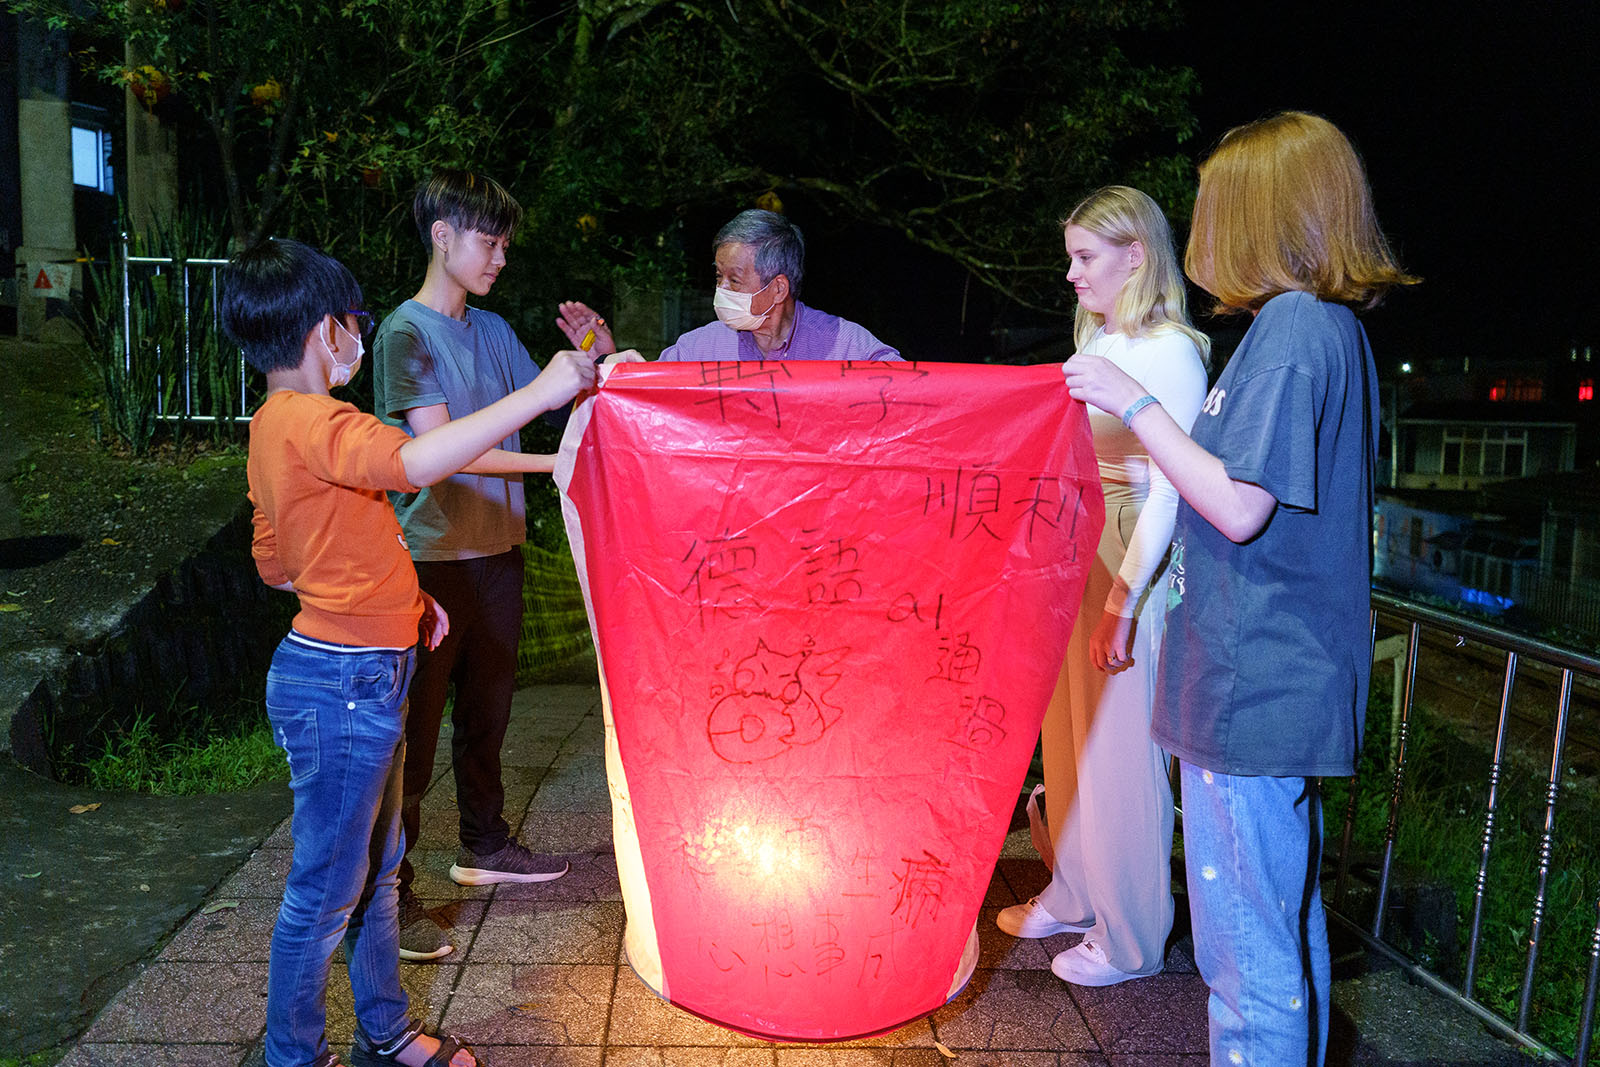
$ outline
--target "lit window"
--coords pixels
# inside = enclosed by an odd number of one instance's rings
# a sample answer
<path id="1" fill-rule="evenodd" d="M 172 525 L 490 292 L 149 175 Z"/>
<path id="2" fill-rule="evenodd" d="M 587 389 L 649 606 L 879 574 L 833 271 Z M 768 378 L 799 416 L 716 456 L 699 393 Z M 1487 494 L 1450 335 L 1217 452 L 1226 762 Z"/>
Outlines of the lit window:
<path id="1" fill-rule="evenodd" d="M 1578 387 L 1578 400 L 1581 402 L 1593 401 L 1595 395 L 1594 386 L 1594 379 L 1588 378 L 1580 381 Z"/>
<path id="2" fill-rule="evenodd" d="M 1489 399 L 1493 401 L 1540 402 L 1543 398 L 1543 381 L 1532 378 L 1515 378 L 1509 379 L 1501 378 L 1494 381 L 1489 388 Z"/>
<path id="3" fill-rule="evenodd" d="M 111 140 L 105 131 L 90 127 L 72 126 L 71 133 L 73 180 L 75 185 L 107 193 L 113 192 L 111 161 Z"/>

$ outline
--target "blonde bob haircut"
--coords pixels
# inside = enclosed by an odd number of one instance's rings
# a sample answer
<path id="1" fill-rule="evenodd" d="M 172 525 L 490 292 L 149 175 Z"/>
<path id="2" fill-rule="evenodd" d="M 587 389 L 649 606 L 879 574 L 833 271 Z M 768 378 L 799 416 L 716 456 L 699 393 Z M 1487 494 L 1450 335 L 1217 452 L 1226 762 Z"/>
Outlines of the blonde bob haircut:
<path id="1" fill-rule="evenodd" d="M 1256 311 L 1271 297 L 1290 290 L 1306 291 L 1323 300 L 1368 309 L 1377 306 L 1392 287 L 1419 281 L 1399 268 L 1379 227 L 1363 165 L 1349 141 L 1336 126 L 1316 115 L 1291 110 L 1230 130 L 1199 170 L 1200 179 L 1185 262 L 1187 275 L 1218 300 L 1218 311 Z"/>
<path id="2" fill-rule="evenodd" d="M 1079 203 L 1062 223 L 1062 227 L 1077 226 L 1120 248 L 1139 242 L 1144 251 L 1143 262 L 1135 268 L 1118 293 L 1113 313 L 1115 330 L 1131 337 L 1144 337 L 1163 329 L 1175 329 L 1193 341 L 1204 362 L 1209 362 L 1210 340 L 1189 324 L 1184 283 L 1179 270 L 1170 226 L 1159 206 L 1146 194 L 1132 187 L 1112 185 L 1098 189 Z M 1079 304 L 1075 316 L 1074 341 L 1080 351 L 1104 323 L 1104 316 Z"/>

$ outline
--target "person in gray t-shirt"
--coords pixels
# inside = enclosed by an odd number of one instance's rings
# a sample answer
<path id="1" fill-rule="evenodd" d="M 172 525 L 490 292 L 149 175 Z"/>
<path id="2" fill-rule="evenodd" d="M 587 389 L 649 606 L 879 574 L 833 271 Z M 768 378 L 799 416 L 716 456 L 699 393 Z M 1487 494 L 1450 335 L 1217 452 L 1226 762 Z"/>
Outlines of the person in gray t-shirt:
<path id="1" fill-rule="evenodd" d="M 1318 116 L 1289 112 L 1232 130 L 1202 167 L 1185 268 L 1225 308 L 1254 314 L 1254 322 L 1203 405 L 1190 437 L 1135 383 L 1099 356 L 1075 355 L 1064 370 L 1072 396 L 1120 413 L 1182 496 L 1175 533 L 1167 622 L 1152 720 L 1152 737 L 1180 758 L 1184 819 L 1184 852 L 1197 966 L 1208 985 L 1212 1063 L 1322 1064 L 1328 1031 L 1330 965 L 1319 875 L 1323 826 L 1316 776 L 1352 774 L 1362 729 L 1369 670 L 1370 521 L 1377 424 L 1376 374 L 1366 337 L 1351 308 L 1371 308 L 1393 287 L 1414 281 L 1397 267 L 1378 228 L 1362 163 L 1341 132 Z"/>
<path id="2" fill-rule="evenodd" d="M 552 471 L 555 456 L 523 454 L 514 434 L 452 478 L 414 494 L 390 494 L 422 588 L 443 606 L 451 619 L 451 631 L 439 647 L 420 656 L 410 692 L 401 819 L 408 858 L 419 831 L 421 799 L 430 782 L 446 696 L 454 689 L 452 755 L 461 848 L 449 876 L 463 885 L 548 881 L 567 872 L 566 861 L 532 852 L 512 836 L 502 813 L 501 748 L 509 720 L 521 626 L 525 521 L 522 473 Z M 385 319 L 374 343 L 376 413 L 416 435 L 487 406 L 539 375 L 538 367 L 502 317 L 467 304 L 467 296 L 486 296 L 506 262 L 506 250 L 523 210 L 493 179 L 462 171 L 439 171 L 416 191 L 413 214 L 431 259 L 420 290 Z M 400 956 L 415 961 L 438 959 L 453 950 L 443 931 L 410 890 L 415 871 L 407 857 L 400 869 Z"/>

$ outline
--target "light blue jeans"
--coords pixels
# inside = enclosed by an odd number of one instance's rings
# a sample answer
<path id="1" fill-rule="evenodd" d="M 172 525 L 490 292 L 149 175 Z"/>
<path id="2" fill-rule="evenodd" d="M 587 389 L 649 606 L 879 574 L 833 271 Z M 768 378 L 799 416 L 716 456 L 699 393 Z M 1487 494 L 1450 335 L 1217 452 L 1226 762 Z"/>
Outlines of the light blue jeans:
<path id="1" fill-rule="evenodd" d="M 1224 775 L 1181 762 L 1184 855 L 1197 966 L 1209 989 L 1210 1062 L 1217 1067 L 1290 1067 L 1323 1065 L 1328 1033 L 1330 960 L 1319 878 L 1322 842 L 1322 812 L 1315 779 Z"/>
<path id="2" fill-rule="evenodd" d="M 342 937 L 358 1023 L 380 1045 L 409 1028 L 408 1001 L 398 975 L 397 870 L 402 853 L 400 815 L 406 690 L 415 664 L 415 650 L 356 650 L 310 642 L 291 632 L 274 653 L 266 685 L 267 711 L 277 741 L 289 757 L 294 854 L 270 947 L 265 1054 L 268 1067 L 307 1067 L 326 1051 L 324 995 L 331 958 Z"/>

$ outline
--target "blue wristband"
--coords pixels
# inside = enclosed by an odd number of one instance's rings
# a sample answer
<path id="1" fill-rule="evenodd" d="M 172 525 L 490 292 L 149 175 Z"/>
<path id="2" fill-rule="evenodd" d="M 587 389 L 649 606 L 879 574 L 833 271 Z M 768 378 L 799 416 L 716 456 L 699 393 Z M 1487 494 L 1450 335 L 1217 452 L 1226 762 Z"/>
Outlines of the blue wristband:
<path id="1" fill-rule="evenodd" d="M 1147 394 L 1133 401 L 1122 414 L 1121 419 L 1125 427 L 1131 429 L 1131 420 L 1146 407 L 1160 402 L 1153 395 Z"/>

